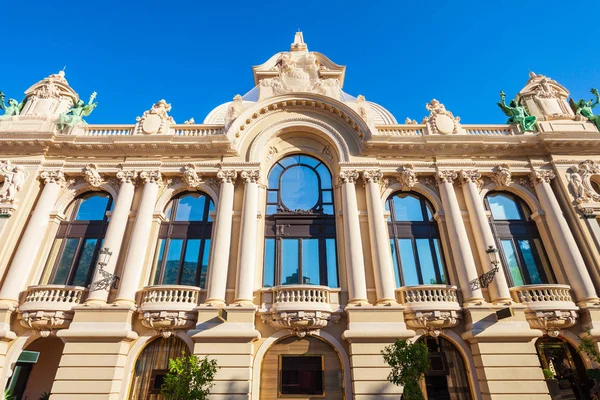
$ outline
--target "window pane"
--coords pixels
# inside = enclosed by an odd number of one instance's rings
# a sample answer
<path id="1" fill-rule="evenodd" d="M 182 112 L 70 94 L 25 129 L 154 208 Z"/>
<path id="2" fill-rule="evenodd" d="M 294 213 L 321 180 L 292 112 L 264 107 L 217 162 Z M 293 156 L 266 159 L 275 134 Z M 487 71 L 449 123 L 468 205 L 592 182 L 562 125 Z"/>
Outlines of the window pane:
<path id="1" fill-rule="evenodd" d="M 541 284 L 547 282 L 543 282 L 533 255 L 531 247 L 531 244 L 529 240 L 518 240 L 518 244 L 528 272 L 530 280 L 529 284 Z"/>
<path id="2" fill-rule="evenodd" d="M 182 249 L 183 241 L 182 239 L 171 239 L 169 243 L 165 267 L 165 271 L 163 277 L 162 284 L 168 285 L 169 284 L 177 284 L 177 280 Z"/>
<path id="3" fill-rule="evenodd" d="M 403 277 L 404 277 L 404 285 L 406 286 L 419 285 L 419 281 L 418 277 L 415 257 L 412 243 L 412 239 L 398 239 L 399 243 Z"/>
<path id="4" fill-rule="evenodd" d="M 423 284 L 438 284 L 438 283 L 435 271 L 435 266 L 432 253 L 429 239 L 416 239 L 416 244 L 419 260 L 420 265 Z"/>
<path id="5" fill-rule="evenodd" d="M 323 191 L 322 196 L 324 204 L 325 203 L 331 203 L 332 201 L 332 192 L 329 190 L 325 190 L 327 191 Z"/>
<path id="6" fill-rule="evenodd" d="M 67 239 L 67 240 L 62 253 L 53 279 L 52 284 L 65 285 L 67 284 L 67 280 L 70 269 L 73 262 L 79 241 L 79 239 L 75 238 Z"/>
<path id="7" fill-rule="evenodd" d="M 304 164 L 309 165 L 309 166 L 314 168 L 315 167 L 319 164 L 321 163 L 321 161 L 315 158 L 308 156 L 304 155 L 300 155 L 299 158 L 299 160 L 300 164 Z"/>
<path id="8" fill-rule="evenodd" d="M 549 281 L 545 283 L 555 283 L 554 276 L 552 272 L 551 267 L 549 263 L 542 243 L 540 239 L 533 239 L 534 244 L 538 255 L 541 261 L 543 269 L 545 273 L 547 281 Z"/>
<path id="9" fill-rule="evenodd" d="M 79 206 L 75 220 L 103 220 L 105 216 L 106 209 L 110 200 L 110 196 L 103 194 L 95 194 L 83 199 Z"/>
<path id="10" fill-rule="evenodd" d="M 327 286 L 333 288 L 339 287 L 338 278 L 337 262 L 336 247 L 336 243 L 334 238 L 327 238 L 326 241 L 326 251 L 327 273 Z"/>
<path id="11" fill-rule="evenodd" d="M 270 287 L 274 286 L 275 264 L 275 239 L 269 238 L 265 240 L 264 268 L 263 273 L 263 287 Z"/>
<path id="12" fill-rule="evenodd" d="M 162 264 L 164 257 L 164 252 L 166 240 L 164 239 L 160 239 L 159 242 L 159 250 L 156 258 L 154 279 L 152 283 L 154 285 L 158 285 L 160 281 L 160 276 L 162 268 Z"/>
<path id="13" fill-rule="evenodd" d="M 434 220 L 433 215 L 434 215 L 434 211 L 429 204 L 425 203 L 426 205 L 426 207 L 427 217 L 429 221 L 433 221 Z"/>
<path id="14" fill-rule="evenodd" d="M 406 194 L 398 194 L 394 196 L 393 200 L 395 215 L 395 221 L 423 221 L 423 215 L 421 207 L 421 201 L 417 198 L 413 196 Z"/>
<path id="15" fill-rule="evenodd" d="M 282 239 L 282 255 L 281 259 L 282 269 L 282 284 L 298 284 L 298 239 Z"/>
<path id="16" fill-rule="evenodd" d="M 522 219 L 519 211 L 518 206 L 514 199 L 506 195 L 502 194 L 491 194 L 487 196 L 493 218 L 496 220 L 518 220 Z"/>
<path id="17" fill-rule="evenodd" d="M 321 179 L 321 188 L 324 189 L 331 189 L 332 187 L 332 180 L 331 175 L 328 168 L 323 164 L 320 164 L 316 169 L 316 170 L 319 175 Z"/>
<path id="18" fill-rule="evenodd" d="M 332 205 L 324 205 L 323 208 L 323 213 L 327 215 L 333 215 L 334 213 L 334 209 Z"/>
<path id="19" fill-rule="evenodd" d="M 75 275 L 71 284 L 75 286 L 85 286 L 87 282 L 88 273 L 93 266 L 94 257 L 93 257 L 97 242 L 97 239 L 87 239 L 84 243 L 76 270 Z"/>
<path id="20" fill-rule="evenodd" d="M 322 356 L 281 356 L 281 385 L 280 390 L 281 394 L 292 395 L 324 395 L 323 380 L 323 361 Z"/>
<path id="21" fill-rule="evenodd" d="M 178 199 L 177 209 L 175 217 L 175 221 L 204 221 L 204 210 L 205 206 L 206 196 L 197 194 L 190 194 L 182 197 Z"/>
<path id="22" fill-rule="evenodd" d="M 513 245 L 511 240 L 502 240 L 501 242 L 504 254 L 508 265 L 507 266 L 510 272 L 513 282 L 513 286 L 520 286 L 525 284 L 523 277 L 518 265 L 516 253 Z"/>
<path id="23" fill-rule="evenodd" d="M 439 240 L 437 239 L 433 239 L 434 247 L 436 255 L 436 258 L 438 263 L 441 280 L 440 284 L 446 284 L 446 280 L 444 272 L 443 264 L 440 250 L 439 245 Z"/>
<path id="24" fill-rule="evenodd" d="M 320 280 L 319 247 L 319 239 L 303 239 L 302 242 L 302 284 L 308 284 L 319 285 L 321 284 Z"/>
<path id="25" fill-rule="evenodd" d="M 213 201 L 209 198 L 207 198 L 209 202 L 209 208 L 208 210 L 207 221 L 212 222 L 213 220 L 211 214 L 214 213 L 215 209 L 215 206 Z"/>
<path id="26" fill-rule="evenodd" d="M 198 286 L 202 288 L 205 288 L 206 283 L 206 279 L 208 268 L 210 254 L 211 244 L 211 239 L 205 239 L 204 250 L 202 257 L 202 259 L 200 279 Z"/>
<path id="27" fill-rule="evenodd" d="M 284 172 L 281 181 L 281 190 L 280 195 L 282 201 L 289 210 L 310 210 L 315 206 L 319 198 L 319 187 L 318 178 L 314 171 L 308 167 L 298 166 L 293 166 Z"/>
<path id="28" fill-rule="evenodd" d="M 276 214 L 277 212 L 277 206 L 275 205 L 268 205 L 267 208 L 267 214 L 269 215 Z"/>
<path id="29" fill-rule="evenodd" d="M 192 286 L 196 285 L 196 276 L 197 272 L 200 249 L 201 241 L 200 239 L 188 239 L 186 246 L 182 269 L 183 268 L 180 284 L 183 285 L 188 285 Z"/>
<path id="30" fill-rule="evenodd" d="M 271 190 L 270 189 L 268 193 L 268 197 L 267 201 L 270 203 L 277 203 L 277 191 Z"/>
<path id="31" fill-rule="evenodd" d="M 283 168 L 280 164 L 276 164 L 271 170 L 269 174 L 268 181 L 268 185 L 269 189 L 278 189 L 279 182 L 279 178 Z"/>
<path id="32" fill-rule="evenodd" d="M 284 167 L 287 167 L 296 164 L 298 164 L 299 160 L 299 156 L 297 155 L 293 155 L 295 156 L 289 156 L 282 159 L 278 162 Z"/>
<path id="33" fill-rule="evenodd" d="M 390 239 L 390 245 L 391 249 L 393 266 L 396 284 L 397 288 L 401 286 L 400 282 L 399 269 L 397 260 L 396 247 L 394 242 L 395 240 L 394 239 Z"/>
<path id="34" fill-rule="evenodd" d="M 42 277 L 40 280 L 40 284 L 44 285 L 49 283 L 50 276 L 53 272 L 53 268 L 56 264 L 57 257 L 62 243 L 64 239 L 55 239 L 43 272 Z"/>

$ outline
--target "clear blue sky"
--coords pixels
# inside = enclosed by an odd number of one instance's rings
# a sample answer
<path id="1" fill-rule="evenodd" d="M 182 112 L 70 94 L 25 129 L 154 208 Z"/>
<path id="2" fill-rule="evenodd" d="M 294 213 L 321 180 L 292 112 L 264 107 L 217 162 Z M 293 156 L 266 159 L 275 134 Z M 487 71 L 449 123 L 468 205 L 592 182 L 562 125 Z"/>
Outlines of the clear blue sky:
<path id="1" fill-rule="evenodd" d="M 566 86 L 575 98 L 590 97 L 589 88 L 600 87 L 600 1 L 575 2 L 553 1 L 323 1 L 144 1 L 7 1 L 1 5 L 3 45 L 0 78 L 0 89 L 9 97 L 21 99 L 28 86 L 66 66 L 66 76 L 71 86 L 86 100 L 95 89 L 99 106 L 87 120 L 91 123 L 131 123 L 157 100 L 164 98 L 174 106 L 171 113 L 179 124 L 192 116 L 200 123 L 212 108 L 253 88 L 252 66 L 261 64 L 278 51 L 287 51 L 297 29 L 301 28 L 310 50 L 322 52 L 335 62 L 347 66 L 344 91 L 355 96 L 361 94 L 387 108 L 403 123 L 406 116 L 419 120 L 427 114 L 423 105 L 435 97 L 465 123 L 504 123 L 505 117 L 495 104 L 502 88 L 511 99 L 527 80 L 529 70 L 549 76 Z"/>

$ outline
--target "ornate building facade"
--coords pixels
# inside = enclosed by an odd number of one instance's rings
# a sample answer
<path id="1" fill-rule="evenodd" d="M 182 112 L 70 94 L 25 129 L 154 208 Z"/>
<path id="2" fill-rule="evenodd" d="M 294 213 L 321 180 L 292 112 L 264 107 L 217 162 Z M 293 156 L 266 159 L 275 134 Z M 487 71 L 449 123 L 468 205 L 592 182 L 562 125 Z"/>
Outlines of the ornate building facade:
<path id="1" fill-rule="evenodd" d="M 343 93 L 345 68 L 308 49 L 299 32 L 290 49 L 253 68 L 255 89 L 213 109 L 200 125 L 191 120 L 179 125 L 169 115 L 170 105 L 161 99 L 131 125 L 86 125 L 82 119 L 95 108 L 94 94 L 87 105 L 69 85 L 63 73 L 49 76 L 28 89 L 23 103 L 10 99 L 0 122 L 0 381 L 23 399 L 38 399 L 45 391 L 54 400 L 87 399 L 158 399 L 168 359 L 184 352 L 216 359 L 220 368 L 211 395 L 213 399 L 319 398 L 356 400 L 398 398 L 401 388 L 389 384 L 381 350 L 398 338 L 426 342 L 432 366 L 421 385 L 428 399 L 551 399 L 542 369 L 553 371 L 561 395 L 587 399 L 593 384 L 584 373 L 595 363 L 577 350 L 581 336 L 600 338 L 600 133 L 591 102 L 569 102 L 569 91 L 554 80 L 532 73 L 514 102 L 499 104 L 510 117 L 507 125 L 466 125 L 434 98 L 427 106 L 428 116 L 420 123 L 408 120 L 402 125 L 383 106 Z"/>

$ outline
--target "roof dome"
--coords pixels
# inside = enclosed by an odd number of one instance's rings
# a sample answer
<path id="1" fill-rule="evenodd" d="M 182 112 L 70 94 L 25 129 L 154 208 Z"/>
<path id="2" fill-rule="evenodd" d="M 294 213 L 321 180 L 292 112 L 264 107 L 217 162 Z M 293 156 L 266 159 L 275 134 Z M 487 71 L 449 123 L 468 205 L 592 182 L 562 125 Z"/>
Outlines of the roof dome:
<path id="1" fill-rule="evenodd" d="M 382 106 L 378 104 L 373 102 L 367 101 L 371 108 L 372 112 L 371 118 L 374 125 L 392 125 L 397 124 L 397 121 L 393 115 L 386 109 Z"/>

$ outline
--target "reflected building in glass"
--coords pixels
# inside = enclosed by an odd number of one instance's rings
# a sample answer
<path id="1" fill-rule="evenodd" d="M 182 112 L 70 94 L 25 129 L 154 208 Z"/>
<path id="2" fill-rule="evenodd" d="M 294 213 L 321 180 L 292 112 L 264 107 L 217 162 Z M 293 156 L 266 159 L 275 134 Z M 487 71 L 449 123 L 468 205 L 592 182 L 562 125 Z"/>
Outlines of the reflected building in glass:
<path id="1" fill-rule="evenodd" d="M 51 75 L 27 89 L 25 106 L 18 115 L 0 117 L 0 381 L 19 399 L 38 399 L 48 392 L 52 399 L 160 399 L 169 359 L 184 353 L 214 358 L 220 366 L 210 398 L 259 400 L 276 398 L 397 399 L 403 390 L 387 382 L 389 371 L 380 353 L 398 338 L 426 344 L 431 366 L 419 384 L 428 400 L 591 398 L 595 383 L 585 371 L 598 365 L 578 349 L 582 336 L 596 341 L 600 335 L 600 155 L 596 125 L 570 108 L 568 90 L 548 77 L 531 73 L 515 100 L 536 120 L 533 132 L 516 125 L 464 124 L 436 99 L 426 105 L 421 123 L 409 119 L 402 125 L 384 106 L 344 92 L 345 67 L 308 48 L 299 31 L 288 51 L 279 52 L 253 69 L 254 89 L 210 110 L 201 123 L 177 123 L 169 114 L 172 106 L 160 99 L 131 124 L 58 126 L 57 122 L 80 98 L 62 73 Z"/>

